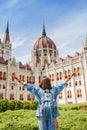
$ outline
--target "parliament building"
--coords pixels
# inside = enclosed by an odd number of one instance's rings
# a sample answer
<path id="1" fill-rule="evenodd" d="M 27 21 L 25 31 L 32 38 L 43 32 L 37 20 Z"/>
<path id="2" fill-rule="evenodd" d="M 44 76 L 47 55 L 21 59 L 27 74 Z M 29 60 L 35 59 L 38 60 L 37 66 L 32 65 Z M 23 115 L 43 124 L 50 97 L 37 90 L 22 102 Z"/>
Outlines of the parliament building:
<path id="1" fill-rule="evenodd" d="M 41 37 L 40 36 L 36 42 L 35 42 L 31 52 L 31 60 L 29 63 L 25 64 L 24 65 L 21 61 L 19 62 L 16 61 L 16 58 L 12 57 L 12 45 L 10 40 L 9 27 L 8 22 L 7 24 L 6 30 L 4 36 L 5 37 L 1 40 L 0 38 L 0 99 L 17 100 L 27 101 L 34 100 L 35 98 L 30 92 L 19 83 L 15 80 L 12 79 L 12 74 L 15 73 L 19 79 L 20 79 L 28 83 L 38 86 L 40 82 L 42 77 L 46 75 L 47 76 L 49 77 L 51 81 L 52 87 L 54 87 L 60 83 L 65 79 L 68 78 L 66 77 L 72 73 L 72 72 L 77 71 L 76 75 L 68 82 L 68 86 L 58 95 L 58 103 L 61 104 L 80 103 L 82 103 L 87 102 L 87 37 L 82 44 L 82 51 L 81 53 L 77 52 L 74 54 L 72 55 L 74 56 L 67 55 L 65 59 L 61 58 L 59 55 L 59 53 L 56 44 L 52 39 L 47 36 L 45 29 L 45 25 L 43 25 L 43 27 Z"/>

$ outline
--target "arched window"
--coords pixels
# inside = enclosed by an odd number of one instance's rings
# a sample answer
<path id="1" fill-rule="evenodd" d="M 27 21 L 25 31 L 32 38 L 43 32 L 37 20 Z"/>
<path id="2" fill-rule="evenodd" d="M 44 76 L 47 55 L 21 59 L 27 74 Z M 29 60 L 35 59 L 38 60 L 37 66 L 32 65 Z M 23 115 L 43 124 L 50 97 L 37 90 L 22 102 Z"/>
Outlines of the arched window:
<path id="1" fill-rule="evenodd" d="M 65 80 L 67 77 L 67 71 L 65 71 Z"/>
<path id="2" fill-rule="evenodd" d="M 31 100 L 30 94 L 27 95 L 27 100 Z"/>
<path id="3" fill-rule="evenodd" d="M 25 89 L 23 85 L 22 89 L 24 92 Z"/>
<path id="4" fill-rule="evenodd" d="M 22 81 L 25 81 L 25 78 L 23 74 L 22 79 Z"/>
<path id="5" fill-rule="evenodd" d="M 5 89 L 5 85 L 3 83 L 3 89 Z"/>
<path id="6" fill-rule="evenodd" d="M 14 88 L 14 86 L 11 86 L 11 90 L 15 89 Z"/>
<path id="7" fill-rule="evenodd" d="M 73 86 L 72 85 L 70 81 L 69 83 L 69 87 Z"/>
<path id="8" fill-rule="evenodd" d="M 81 71 L 80 67 L 77 67 L 77 73 L 79 77 L 81 75 Z"/>
<path id="9" fill-rule="evenodd" d="M 57 75 L 57 80 L 59 80 L 59 73 L 57 71 L 56 77 Z"/>
<path id="10" fill-rule="evenodd" d="M 83 90 L 79 89 L 77 91 L 77 95 L 78 99 L 80 97 L 82 97 L 82 91 Z"/>
<path id="11" fill-rule="evenodd" d="M 20 81 L 22 78 L 22 76 L 20 74 L 19 77 Z"/>
<path id="12" fill-rule="evenodd" d="M 54 74 L 52 74 L 52 81 L 54 81 Z"/>
<path id="13" fill-rule="evenodd" d="M 2 71 L 0 71 L 0 79 L 2 79 Z"/>
<path id="14" fill-rule="evenodd" d="M 75 86 L 79 85 L 78 84 L 76 80 L 75 82 Z"/>
<path id="15" fill-rule="evenodd" d="M 80 79 L 79 81 L 79 85 L 82 85 L 82 83 Z"/>
<path id="16" fill-rule="evenodd" d="M 74 68 L 74 72 L 76 72 L 76 68 Z M 76 73 L 74 75 L 76 78 Z"/>
<path id="17" fill-rule="evenodd" d="M 4 72 L 3 75 L 3 80 L 6 80 L 6 72 Z"/>
<path id="18" fill-rule="evenodd" d="M 10 100 L 14 100 L 14 94 L 12 92 L 10 95 Z"/>
<path id="19" fill-rule="evenodd" d="M 29 77 L 29 83 L 31 83 L 31 77 Z"/>
<path id="20" fill-rule="evenodd" d="M 0 99 L 3 99 L 3 93 L 0 93 Z"/>
<path id="21" fill-rule="evenodd" d="M 1 83 L 0 85 L 0 90 L 1 88 Z"/>
<path id="22" fill-rule="evenodd" d="M 21 86 L 19 86 L 19 90 L 21 90 Z"/>
<path id="23" fill-rule="evenodd" d="M 60 80 L 62 80 L 62 72 L 60 72 Z"/>
<path id="24" fill-rule="evenodd" d="M 72 98 L 72 92 L 69 90 L 67 93 L 67 97 L 70 98 Z"/>
<path id="25" fill-rule="evenodd" d="M 12 81 L 14 81 L 13 75 L 16 74 L 14 73 L 16 72 L 12 73 Z"/>
<path id="26" fill-rule="evenodd" d="M 23 100 L 23 94 L 20 94 L 20 100 Z"/>

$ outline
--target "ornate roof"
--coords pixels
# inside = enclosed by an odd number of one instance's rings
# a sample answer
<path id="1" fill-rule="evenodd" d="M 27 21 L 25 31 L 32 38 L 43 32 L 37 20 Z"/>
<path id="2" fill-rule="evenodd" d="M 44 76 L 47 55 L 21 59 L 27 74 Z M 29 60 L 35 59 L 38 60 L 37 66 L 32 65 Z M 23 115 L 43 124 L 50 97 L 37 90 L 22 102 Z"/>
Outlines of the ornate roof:
<path id="1" fill-rule="evenodd" d="M 6 62 L 4 58 L 2 57 L 0 57 L 0 63 L 2 64 L 6 64 Z"/>
<path id="2" fill-rule="evenodd" d="M 27 70 L 31 70 L 31 68 L 29 64 L 23 65 L 20 61 L 19 63 L 19 68 L 25 69 L 26 67 Z"/>
<path id="3" fill-rule="evenodd" d="M 46 36 L 45 25 L 43 25 L 43 28 L 42 35 L 36 42 L 34 46 L 34 50 L 42 48 L 47 48 L 56 49 L 56 45 L 55 44 L 50 38 Z"/>

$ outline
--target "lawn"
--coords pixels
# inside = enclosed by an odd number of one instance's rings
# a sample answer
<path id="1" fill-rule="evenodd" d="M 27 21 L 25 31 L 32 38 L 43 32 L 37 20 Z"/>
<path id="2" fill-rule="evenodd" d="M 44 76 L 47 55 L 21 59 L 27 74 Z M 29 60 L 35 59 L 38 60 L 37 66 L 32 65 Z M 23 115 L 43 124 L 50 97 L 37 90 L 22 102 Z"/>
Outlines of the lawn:
<path id="1" fill-rule="evenodd" d="M 0 130 L 40 130 L 38 129 L 38 125 L 37 118 L 35 117 L 36 111 L 34 110 L 16 110 L 14 111 L 8 110 L 5 112 L 0 113 Z M 60 117 L 58 117 L 59 124 L 60 128 L 57 130 L 87 130 L 87 110 L 70 110 L 66 111 L 64 110 L 60 110 L 60 115 L 61 113 Z"/>

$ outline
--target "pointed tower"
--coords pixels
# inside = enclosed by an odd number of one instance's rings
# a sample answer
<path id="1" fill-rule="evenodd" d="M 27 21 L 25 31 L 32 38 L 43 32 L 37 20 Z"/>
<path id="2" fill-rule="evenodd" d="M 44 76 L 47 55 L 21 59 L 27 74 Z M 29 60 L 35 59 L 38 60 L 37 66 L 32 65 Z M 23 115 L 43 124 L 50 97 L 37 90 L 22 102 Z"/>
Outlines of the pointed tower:
<path id="1" fill-rule="evenodd" d="M 9 28 L 9 22 L 7 20 L 7 25 L 4 37 L 2 45 L 3 58 L 6 60 L 10 59 L 11 57 L 12 47 L 10 41 Z"/>
<path id="2" fill-rule="evenodd" d="M 42 37 L 45 37 L 46 36 L 45 25 L 43 23 L 43 26 Z"/>
<path id="3" fill-rule="evenodd" d="M 9 32 L 9 21 L 7 21 L 7 25 L 4 38 L 4 42 L 5 44 L 10 43 L 10 39 Z"/>

